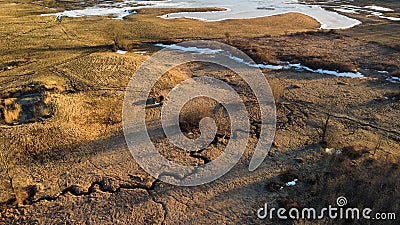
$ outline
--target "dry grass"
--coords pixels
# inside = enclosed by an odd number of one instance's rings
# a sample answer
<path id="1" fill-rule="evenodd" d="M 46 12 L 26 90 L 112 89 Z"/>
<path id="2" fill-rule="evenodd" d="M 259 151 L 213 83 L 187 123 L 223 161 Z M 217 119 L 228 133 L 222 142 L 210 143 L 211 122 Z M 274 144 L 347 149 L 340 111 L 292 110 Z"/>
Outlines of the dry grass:
<path id="1" fill-rule="evenodd" d="M 399 159 L 391 155 L 384 155 L 372 157 L 368 155 L 365 151 L 359 150 L 352 146 L 343 149 L 343 154 L 327 157 L 324 162 L 324 173 L 320 174 L 313 188 L 315 192 L 316 196 L 314 204 L 324 207 L 330 204 L 334 204 L 339 196 L 345 196 L 348 200 L 348 207 L 369 208 L 373 209 L 373 212 L 399 212 L 400 201 L 398 197 L 400 193 L 399 187 L 400 183 L 399 177 L 400 173 Z M 363 220 L 350 221 L 356 224 L 365 224 Z"/>
<path id="2" fill-rule="evenodd" d="M 274 80 L 269 81 L 269 84 L 273 94 L 274 98 L 276 104 L 278 104 L 283 101 L 284 96 L 285 92 L 285 88 L 283 84 L 277 79 L 272 79 Z"/>
<path id="3" fill-rule="evenodd" d="M 180 118 L 180 126 L 183 132 L 190 132 L 195 134 L 199 134 L 199 124 L 200 120 L 207 117 L 212 118 L 214 114 L 214 108 L 219 104 L 214 100 L 203 97 L 198 97 L 183 105 L 185 106 L 181 109 Z"/>
<path id="4" fill-rule="evenodd" d="M 268 51 L 257 48 L 253 49 L 252 49 L 247 53 L 249 53 L 251 58 L 257 62 L 261 62 L 265 64 L 278 64 L 278 60 L 279 61 L 276 56 L 275 52 Z"/>
<path id="5" fill-rule="evenodd" d="M 388 17 L 400 18 L 400 13 L 394 12 L 388 12 L 383 14 Z"/>
<path id="6" fill-rule="evenodd" d="M 53 92 L 57 90 L 45 88 L 45 85 L 37 83 L 29 83 L 31 84 L 21 86 L 16 88 L 10 88 L 0 93 L 0 109 L 1 113 L 0 122 L 3 122 L 7 124 L 25 123 L 32 122 L 36 122 L 42 119 L 47 118 L 52 116 L 54 112 L 54 108 L 49 97 L 49 91 Z"/>
<path id="7" fill-rule="evenodd" d="M 131 75 L 140 60 L 130 63 L 125 74 L 117 65 L 125 63 L 123 59 L 139 57 L 133 54 L 122 56 L 109 52 L 111 43 L 120 49 L 128 50 L 137 42 L 158 42 L 168 40 L 176 41 L 187 39 L 224 38 L 229 41 L 237 37 L 249 38 L 303 31 L 320 27 L 315 20 L 300 14 L 289 14 L 271 17 L 246 20 L 231 20 L 212 23 L 206 23 L 188 19 L 166 20 L 155 17 L 161 14 L 174 11 L 165 9 L 145 9 L 123 21 L 111 20 L 105 17 L 67 18 L 60 24 L 55 24 L 54 18 L 41 17 L 37 15 L 25 15 L 23 10 L 32 5 L 20 4 L 17 10 L 11 11 L 9 7 L 0 9 L 9 24 L 5 25 L 0 37 L 8 37 L 0 41 L 1 53 L 1 62 L 11 62 L 17 58 L 27 59 L 29 66 L 23 67 L 22 63 L 17 65 L 11 70 L 3 71 L 1 76 L 2 90 L 10 90 L 8 86 L 20 86 L 34 76 L 16 76 L 36 71 L 35 79 L 48 79 L 49 75 L 57 76 L 59 80 L 65 80 L 66 85 L 73 93 L 58 93 L 56 101 L 58 110 L 54 117 L 43 123 L 29 124 L 17 127 L 6 128 L 0 132 L 5 137 L 0 144 L 4 144 L 7 151 L 3 151 L 22 162 L 26 158 L 32 158 L 36 164 L 50 161 L 76 159 L 84 163 L 87 156 L 105 150 L 109 146 L 92 145 L 94 141 L 111 135 L 110 129 L 118 130 L 120 123 L 119 115 L 123 94 L 112 89 L 121 90 L 127 80 L 124 74 Z M 197 100 L 188 104 L 182 111 L 181 120 L 188 132 L 197 132 L 199 119 L 215 115 L 214 103 L 207 100 Z M 183 73 L 168 77 L 154 88 L 158 91 L 154 97 L 166 96 L 164 92 L 186 78 L 186 74 Z M 259 56 L 261 61 L 271 62 L 275 57 L 261 48 L 254 48 L 254 56 Z M 279 83 L 271 85 L 276 99 L 284 97 L 284 87 Z M 329 178 L 331 185 L 335 185 L 334 179 L 344 183 L 344 174 Z M 104 51 L 108 60 L 96 62 L 99 57 L 95 51 Z M 16 167 L 8 155 L 4 158 L 9 163 L 8 168 Z M 39 8 L 29 8 L 31 12 L 52 11 Z M 97 91 L 98 86 L 111 89 L 108 91 Z M 353 158 L 359 157 L 350 150 L 348 154 Z M 2 100 L 19 96 L 1 96 Z M 110 27 L 115 27 L 116 31 L 110 33 Z M 60 171 L 70 168 L 60 166 Z M 317 188 L 323 191 L 320 182 Z M 83 56 L 91 52 L 91 57 Z M 4 105 L 1 113 L 4 118 Z M 359 171 L 352 171 L 360 175 Z M 58 180 L 58 173 L 54 173 Z M 362 182 L 369 182 L 365 178 Z"/>
<path id="8" fill-rule="evenodd" d="M 333 126 L 329 126 L 329 124 L 325 134 L 325 137 L 323 137 L 323 143 L 327 148 L 331 148 L 338 149 L 341 147 L 341 141 L 343 138 L 339 130 Z"/>
<path id="9" fill-rule="evenodd" d="M 8 99 L 4 101 L 3 116 L 5 117 L 3 118 L 5 123 L 10 124 L 16 123 L 19 121 L 20 115 L 22 111 L 22 107 L 14 101 L 16 101 L 16 99 Z"/>
<path id="10" fill-rule="evenodd" d="M 170 70 L 160 77 L 155 84 L 152 89 L 150 96 L 155 98 L 160 96 L 161 95 L 165 95 L 164 97 L 175 87 L 183 81 L 191 77 L 190 71 L 185 70 L 184 67 L 177 67 Z"/>
<path id="11" fill-rule="evenodd" d="M 357 71 L 357 68 L 354 64 L 350 63 L 343 62 L 329 61 L 319 58 L 299 58 L 298 61 L 302 63 L 302 64 L 311 68 L 312 69 L 323 69 L 335 71 L 344 72 L 353 72 Z"/>
<path id="12" fill-rule="evenodd" d="M 127 51 L 132 50 L 133 46 L 132 40 L 129 39 L 129 35 L 127 35 L 122 25 L 123 24 L 115 24 L 117 25 L 113 26 L 111 31 L 110 32 L 112 36 L 113 46 L 113 50 L 115 51 L 119 50 L 123 50 Z"/>

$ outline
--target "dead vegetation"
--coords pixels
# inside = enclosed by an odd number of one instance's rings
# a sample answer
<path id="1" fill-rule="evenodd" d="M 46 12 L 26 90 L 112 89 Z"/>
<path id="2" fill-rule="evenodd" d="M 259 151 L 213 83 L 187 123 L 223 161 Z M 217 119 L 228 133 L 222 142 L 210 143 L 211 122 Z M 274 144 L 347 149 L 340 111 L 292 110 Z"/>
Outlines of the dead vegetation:
<path id="1" fill-rule="evenodd" d="M 337 31 L 310 31 L 290 34 L 283 36 L 274 36 L 266 35 L 253 40 L 251 43 L 247 42 L 242 38 L 237 38 L 231 37 L 229 43 L 237 47 L 247 53 L 255 62 L 259 63 L 276 64 L 279 62 L 289 62 L 295 64 L 299 63 L 312 69 L 321 69 L 342 72 L 356 72 L 362 69 L 370 69 L 382 71 L 387 71 L 393 76 L 399 75 L 398 60 L 395 56 L 398 49 L 375 42 L 358 41 L 351 39 Z M 352 48 L 352 52 L 347 50 Z M 325 53 L 329 50 L 329 54 Z M 389 61 L 387 57 L 391 58 Z"/>
<path id="2" fill-rule="evenodd" d="M 190 133 L 196 136 L 200 135 L 199 122 L 204 118 L 211 118 L 215 120 L 218 128 L 218 133 L 222 134 L 226 133 L 229 128 L 230 130 L 229 120 L 229 116 L 228 116 L 225 108 L 215 100 L 207 97 L 196 97 L 185 104 L 181 110 L 180 108 L 179 121 L 181 130 L 186 134 Z M 160 77 L 153 87 L 147 102 L 151 109 L 149 110 L 155 110 L 150 106 L 162 103 L 167 97 L 170 91 L 177 86 L 183 81 L 191 77 L 192 74 L 187 70 L 191 67 L 180 66 L 170 70 Z"/>
<path id="3" fill-rule="evenodd" d="M 285 88 L 283 84 L 277 79 L 272 79 L 274 80 L 270 80 L 269 83 L 271 90 L 273 94 L 274 99 L 276 104 L 280 104 L 284 100 Z"/>
<path id="4" fill-rule="evenodd" d="M 260 48 L 259 46 L 249 46 L 248 50 L 247 48 L 243 49 L 254 61 L 258 63 L 271 64 L 275 65 L 278 64 L 279 59 L 277 57 L 276 52 L 272 51 L 272 50 Z"/>
<path id="5" fill-rule="evenodd" d="M 35 2 L 36 4 L 44 6 L 49 8 L 62 9 L 71 10 L 76 9 L 80 9 L 83 7 L 89 7 L 94 6 L 98 4 L 103 1 L 95 0 L 80 1 L 70 0 L 42 0 L 44 1 L 39 1 Z M 115 2 L 119 2 L 121 0 L 119 0 Z M 134 5 L 138 5 L 140 4 L 136 4 Z"/>
<path id="6" fill-rule="evenodd" d="M 378 156 L 371 157 L 366 150 L 358 149 L 353 146 L 349 146 L 343 149 L 343 153 L 338 155 L 331 155 L 323 160 L 323 173 L 318 174 L 313 189 L 316 196 L 311 204 L 315 204 L 321 207 L 325 207 L 330 204 L 333 205 L 339 196 L 345 196 L 348 200 L 348 205 L 345 207 L 371 208 L 375 212 L 398 212 L 400 203 L 398 199 L 400 182 L 398 178 L 400 175 L 400 170 L 398 158 L 390 155 L 381 154 Z M 364 224 L 365 220 L 355 220 L 351 223 L 360 224 Z"/>
<path id="7" fill-rule="evenodd" d="M 13 88 L 3 91 L 0 95 L 0 123 L 2 122 L 9 125 L 41 121 L 42 120 L 50 117 L 54 114 L 55 108 L 51 102 L 50 93 L 60 91 L 55 88 L 48 88 L 42 84 L 36 83 L 25 85 L 17 88 Z"/>
<path id="8" fill-rule="evenodd" d="M 398 101 L 400 100 L 400 92 L 389 92 L 386 96 L 387 98 L 391 100 Z"/>
<path id="9" fill-rule="evenodd" d="M 215 100 L 203 97 L 198 97 L 185 104 L 184 107 L 181 109 L 179 121 L 180 122 L 180 126 L 183 132 L 187 133 L 200 134 L 199 126 L 200 120 L 207 117 L 212 119 L 214 116 L 214 110 L 218 104 Z"/>
<path id="10" fill-rule="evenodd" d="M 125 28 L 124 30 L 123 24 L 117 24 L 113 26 L 110 32 L 112 36 L 113 45 L 113 49 L 114 51 L 121 50 L 128 51 L 132 50 L 133 46 L 133 42 L 131 39 L 132 37 L 128 34 L 127 34 Z"/>
<path id="11" fill-rule="evenodd" d="M 304 35 L 278 36 L 282 34 L 317 28 L 319 24 L 313 19 L 297 14 L 291 14 L 251 20 L 247 24 L 237 20 L 208 23 L 184 19 L 174 20 L 163 20 L 155 16 L 172 10 L 163 9 L 157 10 L 147 9 L 123 21 L 124 26 L 118 27 L 119 21 L 97 18 L 74 18 L 62 24 L 64 31 L 50 23 L 55 18 L 31 17 L 21 22 L 25 17 L 21 16 L 4 29 L 6 35 L 16 42 L 5 42 L 2 46 L 5 50 L 1 74 L 2 84 L 8 87 L 8 77 L 12 77 L 20 87 L 7 89 L 1 94 L 0 115 L 2 123 L 10 125 L 24 121 L 37 122 L 48 116 L 53 118 L 42 123 L 24 124 L 20 126 L 8 126 L 0 131 L 6 138 L 0 140 L 0 154 L 0 161 L 5 165 L 1 170 L 20 167 L 11 160 L 33 162 L 33 165 L 23 165 L 37 174 L 23 173 L 20 178 L 35 176 L 39 179 L 50 176 L 49 184 L 70 182 L 69 177 L 65 178 L 64 172 L 68 172 L 84 185 L 88 181 L 81 177 L 87 170 L 92 176 L 108 173 L 120 180 L 120 174 L 112 164 L 127 168 L 126 157 L 115 159 L 124 150 L 118 151 L 113 148 L 122 140 L 111 137 L 121 124 L 120 112 L 124 85 L 142 58 L 125 67 L 124 73 L 118 65 L 125 64 L 121 58 L 140 57 L 133 54 L 122 57 L 110 52 L 109 46 L 103 52 L 110 60 L 96 61 L 99 57 L 92 53 L 99 46 L 113 44 L 115 50 L 130 50 L 136 42 L 146 42 L 149 47 L 153 42 L 209 38 L 224 38 L 226 42 L 233 43 L 237 37 L 245 37 L 240 44 L 257 62 L 274 64 L 285 59 L 305 63 L 311 67 L 327 69 L 334 61 L 328 58 L 340 59 L 343 63 L 333 64 L 332 70 L 352 70 L 359 64 L 367 65 L 376 58 L 382 57 L 396 64 L 395 53 L 386 53 L 363 41 L 359 42 L 335 33 L 311 33 Z M 349 144 L 343 141 L 346 134 L 338 124 L 329 122 L 324 136 L 327 146 L 342 150 L 342 154 L 327 156 L 323 161 L 313 162 L 311 158 L 296 156 L 297 163 L 311 168 L 313 177 L 309 177 L 295 169 L 291 172 L 287 170 L 276 176 L 276 181 L 267 185 L 269 190 L 277 191 L 288 182 L 301 177 L 299 187 L 305 182 L 313 183 L 308 190 L 300 189 L 299 199 L 313 200 L 317 204 L 305 204 L 292 196 L 280 197 L 277 202 L 284 208 L 332 204 L 339 195 L 346 195 L 353 203 L 373 207 L 388 206 L 387 211 L 398 210 L 398 164 L 380 150 L 392 151 L 397 145 L 385 139 L 374 156 L 370 156 L 373 149 Z M 273 161 L 283 159 L 298 147 L 313 141 L 318 144 L 318 133 L 311 130 L 308 123 L 302 127 L 297 124 L 307 116 L 293 106 L 294 102 L 305 102 L 306 106 L 320 106 L 328 110 L 337 111 L 335 107 L 325 107 L 325 103 L 339 99 L 346 109 L 358 107 L 359 111 L 351 112 L 364 118 L 362 104 L 368 101 L 369 94 L 382 96 L 374 82 L 341 80 L 345 83 L 336 89 L 338 79 L 299 73 L 291 76 L 285 73 L 270 83 L 276 102 L 284 100 L 292 104 L 281 107 L 288 110 L 288 120 L 284 121 L 286 133 L 279 133 L 280 143 L 276 156 Z M 197 201 L 189 211 L 217 206 L 221 215 L 228 217 L 231 207 L 242 207 L 238 202 L 246 202 L 254 196 L 270 197 L 262 192 L 252 196 L 247 194 L 255 192 L 252 188 L 263 177 L 259 177 L 239 177 L 240 182 L 228 181 L 231 191 L 221 195 L 222 185 L 216 184 L 216 189 L 206 193 L 209 201 Z M 183 132 L 198 133 L 198 122 L 205 117 L 222 117 L 217 114 L 226 115 L 221 107 L 215 107 L 215 102 L 205 99 L 198 99 L 186 105 L 182 112 L 181 123 Z M 42 76 L 47 77 L 46 71 L 65 77 L 74 87 L 78 84 L 84 87 L 78 91 L 66 93 L 41 85 L 33 87 L 23 85 L 28 76 L 23 76 L 19 82 L 19 73 L 24 74 L 32 69 Z M 169 90 L 189 76 L 182 70 L 173 75 L 169 74 L 156 84 L 154 93 L 150 97 L 154 103 L 162 103 Z M 30 204 L 35 187 L 29 182 L 15 183 L 14 186 L 26 191 L 19 193 L 17 202 Z M 44 201 L 39 205 L 27 208 L 24 216 L 39 220 L 49 214 L 30 214 L 32 209 L 40 211 L 51 202 Z M 24 62 L 8 65 L 21 55 L 34 55 L 39 61 L 24 69 Z M 81 216 L 67 209 L 74 200 L 62 202 L 64 209 L 57 212 L 60 217 L 75 219 Z M 382 118 L 395 127 L 397 123 L 396 113 L 399 105 L 386 103 L 390 119 Z M 169 200 L 174 193 L 158 183 L 155 189 L 167 194 L 155 197 L 158 201 Z M 52 105 L 51 93 L 60 93 L 57 108 Z M 9 193 L 10 184 L 9 177 L 5 177 L 3 186 L 9 189 L 0 194 Z M 176 212 L 172 201 L 165 204 L 172 215 Z M 89 158 L 100 168 L 99 172 L 90 167 Z M 349 94 L 348 99 L 331 94 L 335 92 Z M 57 171 L 48 171 L 50 162 L 56 164 Z M 295 90 L 285 91 L 293 83 L 300 84 Z M 172 154 L 168 145 L 164 145 L 170 157 L 180 158 Z M 202 191 L 193 191 L 193 196 L 202 196 Z M 233 215 L 240 217 L 244 215 L 238 209 Z M 50 184 L 45 190 L 52 193 L 54 187 Z M 368 109 L 368 116 L 380 113 Z M 230 84 L 237 84 L 237 80 L 230 77 Z M 110 88 L 104 91 L 99 91 L 93 87 Z M 30 32 L 26 34 L 18 33 L 18 29 Z M 370 137 L 361 133 L 362 141 Z M 273 27 L 284 23 L 289 24 L 285 27 Z M 219 136 L 219 143 L 228 140 Z M 230 202 L 218 202 L 225 197 Z M 115 32 L 107 32 L 115 25 Z M 368 60 L 360 60 L 364 55 L 368 56 Z M 390 96 L 398 99 L 398 92 Z M 14 223 L 28 223 L 22 219 Z M 304 55 L 309 62 L 301 61 Z M 90 53 L 91 57 L 79 56 Z M 99 191 L 94 197 L 103 195 Z M 69 61 L 76 56 L 79 60 Z M 272 163 L 273 169 L 280 168 Z M 85 164 L 80 168 L 77 162 Z M 52 202 L 59 205 L 59 199 Z M 8 67 L 19 71 L 9 71 Z M 132 170 L 133 178 L 137 171 Z M 79 168 L 78 172 L 70 168 Z M 77 209 L 81 205 L 72 205 Z"/>
<path id="12" fill-rule="evenodd" d="M 340 62 L 323 59 L 319 57 L 301 57 L 297 58 L 297 57 L 292 58 L 290 57 L 286 60 L 295 63 L 300 63 L 310 68 L 315 70 L 318 69 L 324 69 L 333 71 L 346 72 L 356 72 L 357 70 L 357 66 L 349 62 Z"/>

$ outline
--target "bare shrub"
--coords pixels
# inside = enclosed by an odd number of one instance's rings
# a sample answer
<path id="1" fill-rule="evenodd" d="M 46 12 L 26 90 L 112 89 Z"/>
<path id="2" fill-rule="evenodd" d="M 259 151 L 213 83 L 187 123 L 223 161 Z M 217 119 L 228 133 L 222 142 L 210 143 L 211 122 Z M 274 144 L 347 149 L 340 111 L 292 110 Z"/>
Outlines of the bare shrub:
<path id="1" fill-rule="evenodd" d="M 4 99 L 3 104 L 1 111 L 2 121 L 3 119 L 6 124 L 27 123 L 40 121 L 43 119 L 51 117 L 54 113 L 54 107 L 47 96 L 43 93 L 32 94 L 22 95 L 17 98 L 12 98 Z"/>
<path id="2" fill-rule="evenodd" d="M 400 70 L 395 70 L 391 72 L 390 75 L 393 76 L 400 76 Z"/>
<path id="3" fill-rule="evenodd" d="M 229 32 L 225 32 L 224 37 L 225 35 L 224 40 L 224 42 L 228 44 L 232 43 L 231 42 L 231 39 L 232 37 L 230 33 Z"/>
<path id="4" fill-rule="evenodd" d="M 327 148 L 333 148 L 337 149 L 340 148 L 340 143 L 341 137 L 338 130 L 332 127 L 328 127 L 328 128 L 325 134 L 324 143 Z"/>
<path id="5" fill-rule="evenodd" d="M 201 119 L 208 117 L 212 118 L 213 116 L 213 110 L 217 105 L 218 104 L 215 100 L 209 99 L 211 98 L 198 97 L 185 104 L 181 111 L 180 116 L 180 126 L 183 132 L 186 132 L 199 133 L 199 123 Z"/>
<path id="6" fill-rule="evenodd" d="M 350 159 L 353 160 L 358 159 L 364 155 L 362 154 L 368 153 L 368 150 L 365 150 L 357 149 L 357 147 L 353 146 L 346 146 L 342 148 L 342 154 L 346 156 Z"/>
<path id="7" fill-rule="evenodd" d="M 129 39 L 125 34 L 125 32 L 124 28 L 122 24 L 115 24 L 112 29 L 111 31 L 113 44 L 113 50 L 115 51 L 119 50 L 123 50 L 127 51 L 132 50 L 132 43 Z"/>

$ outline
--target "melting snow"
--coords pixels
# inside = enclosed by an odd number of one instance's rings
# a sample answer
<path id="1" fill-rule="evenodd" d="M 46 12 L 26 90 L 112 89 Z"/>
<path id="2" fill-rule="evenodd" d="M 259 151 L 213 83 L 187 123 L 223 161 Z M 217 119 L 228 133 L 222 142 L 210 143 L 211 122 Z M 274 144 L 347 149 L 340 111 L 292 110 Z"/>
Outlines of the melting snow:
<path id="1" fill-rule="evenodd" d="M 358 14 L 360 13 L 358 12 L 354 9 L 339 8 L 334 8 L 335 12 L 336 11 L 345 13 Z"/>
<path id="2" fill-rule="evenodd" d="M 394 12 L 394 10 L 389 8 L 382 7 L 373 5 L 370 6 L 360 7 L 352 5 L 343 5 L 339 6 L 332 6 L 335 11 L 347 13 L 358 14 L 363 13 L 368 14 L 367 17 L 372 16 L 376 16 L 383 19 L 386 19 L 394 21 L 400 21 L 400 18 L 387 16 L 384 15 L 384 12 Z"/>
<path id="3" fill-rule="evenodd" d="M 89 7 L 81 9 L 73 10 L 66 10 L 62 12 L 56 13 L 45 14 L 41 14 L 41 16 L 56 16 L 60 15 L 68 17 L 74 17 L 97 16 L 106 16 L 113 15 L 115 20 L 116 19 L 122 20 L 125 17 L 137 13 L 136 11 L 137 9 L 153 7 L 157 6 L 161 8 L 164 7 L 166 8 L 171 7 L 178 7 L 181 3 L 172 3 L 169 1 L 147 1 L 129 0 L 125 0 L 121 2 L 116 2 L 112 1 L 106 2 Z"/>
<path id="4" fill-rule="evenodd" d="M 364 76 L 362 73 L 358 72 L 341 72 L 328 70 L 322 69 L 317 69 L 315 70 L 303 65 L 299 64 L 292 64 L 288 63 L 288 67 L 291 68 L 295 68 L 295 69 L 300 71 L 304 70 L 310 72 L 336 76 L 341 77 L 361 78 L 365 77 Z"/>
<path id="5" fill-rule="evenodd" d="M 292 180 L 294 181 L 288 182 L 287 181 L 286 186 L 295 186 L 297 181 L 299 180 L 297 179 Z"/>
<path id="6" fill-rule="evenodd" d="M 96 16 L 101 16 L 114 15 L 116 19 L 121 19 L 136 12 L 135 10 L 143 8 L 199 8 L 210 7 L 225 8 L 225 11 L 197 12 L 185 12 L 168 14 L 160 17 L 167 19 L 182 18 L 190 18 L 205 21 L 218 21 L 230 19 L 238 19 L 255 18 L 283 14 L 291 12 L 295 12 L 307 15 L 314 18 L 321 24 L 321 28 L 326 29 L 340 29 L 354 27 L 362 22 L 345 16 L 335 12 L 325 10 L 320 5 L 308 5 L 296 0 L 276 0 L 272 1 L 268 0 L 253 1 L 245 0 L 189 0 L 149 1 L 129 0 L 125 0 L 121 2 L 108 1 L 94 6 L 76 10 L 68 10 L 59 13 L 43 14 L 41 16 L 56 16 L 61 15 L 69 17 Z M 272 10 L 263 10 L 267 8 Z"/>
<path id="7" fill-rule="evenodd" d="M 242 63 L 251 67 L 258 67 L 262 69 L 266 69 L 279 70 L 283 69 L 283 66 L 278 65 L 264 64 L 256 64 L 248 62 L 245 62 L 244 59 L 242 59 L 238 57 L 230 55 L 228 57 L 237 62 Z"/>
<path id="8" fill-rule="evenodd" d="M 127 51 L 119 50 L 116 51 L 117 54 L 121 54 L 122 55 L 127 53 Z"/>
<path id="9" fill-rule="evenodd" d="M 146 54 L 148 52 L 146 51 L 136 51 L 133 53 L 140 54 Z"/>
<path id="10" fill-rule="evenodd" d="M 374 10 L 378 11 L 387 12 L 391 12 L 395 11 L 389 8 L 382 7 L 373 5 L 369 6 L 365 6 L 365 8 Z"/>
<path id="11" fill-rule="evenodd" d="M 171 45 L 159 44 L 155 44 L 155 46 L 159 47 L 166 48 L 183 51 L 184 52 L 201 53 L 207 53 L 214 54 L 222 51 L 224 50 L 215 50 L 208 48 L 204 48 L 190 47 L 186 47 L 173 44 Z"/>
<path id="12" fill-rule="evenodd" d="M 336 150 L 333 148 L 325 148 L 325 152 L 330 155 L 334 155 L 332 154 L 339 155 L 343 153 L 343 151 L 341 149 L 337 150 Z"/>
<path id="13" fill-rule="evenodd" d="M 168 48 L 176 50 L 185 51 L 183 52 L 201 53 L 214 54 L 218 53 L 223 54 L 227 56 L 231 59 L 237 62 L 242 63 L 248 66 L 253 67 L 258 67 L 261 69 L 270 69 L 275 70 L 290 69 L 294 69 L 298 71 L 306 71 L 310 72 L 315 73 L 330 75 L 341 77 L 360 78 L 364 78 L 363 74 L 359 72 L 341 72 L 322 69 L 312 69 L 306 66 L 299 64 L 292 64 L 288 62 L 280 62 L 280 65 L 264 64 L 257 64 L 250 62 L 246 62 L 244 59 L 224 53 L 224 50 L 218 49 L 217 50 L 208 48 L 186 47 L 173 44 L 172 45 L 160 44 L 155 44 L 155 46 L 164 48 Z"/>
<path id="14" fill-rule="evenodd" d="M 391 76 L 393 77 L 388 77 L 386 80 L 392 83 L 400 83 L 400 78 L 399 77 Z"/>
<path id="15" fill-rule="evenodd" d="M 387 71 L 378 71 L 380 70 L 376 71 L 381 74 L 389 74 L 389 72 Z"/>

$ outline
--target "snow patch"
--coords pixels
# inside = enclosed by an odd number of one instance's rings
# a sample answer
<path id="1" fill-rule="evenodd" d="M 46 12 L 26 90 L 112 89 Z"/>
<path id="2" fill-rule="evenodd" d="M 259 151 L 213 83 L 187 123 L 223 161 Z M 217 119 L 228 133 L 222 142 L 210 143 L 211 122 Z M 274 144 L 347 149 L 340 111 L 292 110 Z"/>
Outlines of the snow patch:
<path id="1" fill-rule="evenodd" d="M 116 53 L 119 54 L 123 55 L 127 53 L 128 51 L 121 50 L 117 50 Z"/>
<path id="2" fill-rule="evenodd" d="M 360 78 L 364 78 L 364 76 L 362 73 L 358 72 L 341 72 L 328 70 L 322 69 L 312 69 L 306 66 L 299 64 L 292 64 L 288 63 L 287 67 L 290 68 L 294 68 L 299 71 L 303 71 L 304 70 L 310 72 L 322 74 L 331 75 L 341 77 Z"/>
<path id="3" fill-rule="evenodd" d="M 285 185 L 288 186 L 295 186 L 297 181 L 299 180 L 297 179 L 293 179 L 295 180 L 286 183 Z"/>
<path id="4" fill-rule="evenodd" d="M 343 153 L 343 150 L 339 149 L 340 150 L 336 150 L 333 148 L 325 148 L 325 153 L 329 154 L 330 155 L 334 155 L 332 154 L 339 155 Z"/>
<path id="5" fill-rule="evenodd" d="M 376 71 L 381 74 L 389 74 L 389 72 L 387 71 L 378 71 L 380 70 Z"/>
<path id="6" fill-rule="evenodd" d="M 173 44 L 171 45 L 159 44 L 155 44 L 155 46 L 159 47 L 166 48 L 183 51 L 183 52 L 200 53 L 205 53 L 214 54 L 220 52 L 224 51 L 222 50 L 215 50 L 208 48 L 204 48 L 190 47 L 186 47 Z"/>
<path id="7" fill-rule="evenodd" d="M 365 6 L 364 8 L 370 9 L 378 11 L 387 12 L 392 12 L 395 10 L 388 8 L 383 7 L 372 5 L 370 6 Z"/>
<path id="8" fill-rule="evenodd" d="M 391 76 L 393 77 L 388 77 L 386 80 L 392 83 L 400 83 L 400 78 L 399 77 Z"/>
<path id="9" fill-rule="evenodd" d="M 358 12 L 354 9 L 339 8 L 334 8 L 335 11 L 346 13 L 355 14 L 361 14 Z"/>

